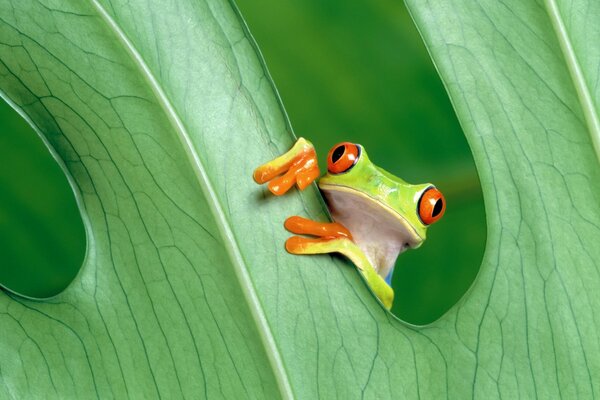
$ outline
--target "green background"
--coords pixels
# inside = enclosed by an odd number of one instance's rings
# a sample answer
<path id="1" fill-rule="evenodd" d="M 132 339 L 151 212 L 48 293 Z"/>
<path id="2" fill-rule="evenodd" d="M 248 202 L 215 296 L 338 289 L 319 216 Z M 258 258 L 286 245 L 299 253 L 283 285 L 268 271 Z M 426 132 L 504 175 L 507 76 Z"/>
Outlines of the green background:
<path id="1" fill-rule="evenodd" d="M 396 298 L 393 310 L 401 319 L 418 324 L 434 321 L 465 293 L 477 273 L 485 244 L 485 219 L 481 191 L 469 149 L 436 71 L 404 6 L 398 2 L 316 1 L 238 0 L 238 4 L 261 49 L 284 103 L 297 136 L 303 136 L 314 142 L 323 167 L 328 149 L 336 143 L 345 140 L 361 143 L 376 164 L 412 183 L 432 182 L 440 188 L 447 198 L 448 206 L 445 217 L 429 229 L 427 242 L 418 250 L 405 252 L 398 260 L 393 282 Z M 1 254 L 0 283 L 18 292 L 41 298 L 67 284 L 77 272 L 85 254 L 84 229 L 67 181 L 57 165 L 34 132 L 5 103 L 0 108 L 1 127 L 0 146 L 1 169 L 0 174 L 0 248 Z"/>

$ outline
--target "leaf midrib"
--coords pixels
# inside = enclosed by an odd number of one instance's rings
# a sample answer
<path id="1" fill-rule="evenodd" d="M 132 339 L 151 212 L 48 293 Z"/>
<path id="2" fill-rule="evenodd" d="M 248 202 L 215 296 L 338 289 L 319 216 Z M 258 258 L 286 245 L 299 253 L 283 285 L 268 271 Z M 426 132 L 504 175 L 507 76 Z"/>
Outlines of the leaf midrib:
<path id="1" fill-rule="evenodd" d="M 569 36 L 561 15 L 555 0 L 545 0 L 545 7 L 552 23 L 553 29 L 557 37 L 571 77 L 577 93 L 588 128 L 589 133 L 593 144 L 596 155 L 598 161 L 600 161 L 600 118 L 596 109 L 586 81 L 578 61 Z"/>
<path id="2" fill-rule="evenodd" d="M 225 214 L 219 203 L 217 195 L 212 185 L 200 158 L 194 147 L 187 130 L 161 86 L 137 50 L 110 15 L 97 0 L 90 0 L 91 4 L 131 57 L 155 95 L 158 102 L 168 118 L 179 138 L 202 189 L 223 239 L 228 254 L 258 330 L 271 365 L 281 394 L 285 398 L 293 398 L 293 393 L 281 357 L 265 315 L 250 277 L 247 266 L 242 256 L 236 239 Z"/>

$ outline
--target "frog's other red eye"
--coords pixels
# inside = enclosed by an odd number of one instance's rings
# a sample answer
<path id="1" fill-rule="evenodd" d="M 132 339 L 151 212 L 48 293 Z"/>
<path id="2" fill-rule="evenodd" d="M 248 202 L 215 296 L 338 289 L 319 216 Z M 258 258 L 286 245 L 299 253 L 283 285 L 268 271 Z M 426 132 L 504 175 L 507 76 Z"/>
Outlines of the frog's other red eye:
<path id="1" fill-rule="evenodd" d="M 328 154 L 327 164 L 328 162 L 328 171 L 333 174 L 338 174 L 349 171 L 357 162 L 360 156 L 360 146 L 349 142 L 342 142 L 332 147 Z"/>
<path id="2" fill-rule="evenodd" d="M 418 208 L 420 218 L 425 225 L 429 225 L 439 220 L 444 214 L 446 206 L 446 202 L 444 196 L 438 189 L 431 187 L 426 190 L 422 195 L 419 201 Z"/>

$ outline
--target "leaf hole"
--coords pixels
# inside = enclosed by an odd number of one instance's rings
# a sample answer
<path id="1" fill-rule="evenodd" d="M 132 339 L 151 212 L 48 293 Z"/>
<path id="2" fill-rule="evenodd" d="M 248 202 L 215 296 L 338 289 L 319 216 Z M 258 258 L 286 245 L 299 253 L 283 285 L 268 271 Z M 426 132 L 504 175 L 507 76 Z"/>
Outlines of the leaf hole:
<path id="1" fill-rule="evenodd" d="M 486 241 L 486 224 L 482 192 L 472 154 L 460 127 L 446 92 L 413 22 L 403 5 L 392 6 L 394 18 L 388 18 L 375 3 L 336 3 L 334 13 L 322 2 L 280 2 L 269 0 L 267 7 L 258 8 L 249 0 L 238 0 L 238 4 L 262 51 L 297 134 L 310 140 L 316 146 L 320 166 L 325 166 L 327 151 L 334 143 L 345 141 L 362 144 L 375 164 L 411 183 L 431 182 L 444 193 L 447 203 L 446 214 L 428 229 L 426 242 L 418 249 L 409 248 L 398 257 L 392 281 L 395 297 L 392 313 L 403 321 L 418 325 L 431 323 L 443 315 L 467 292 L 480 268 Z M 432 212 L 439 213 L 442 206 L 440 202 Z M 271 10 L 275 15 L 265 14 L 265 10 Z"/>
<path id="2" fill-rule="evenodd" d="M 54 296 L 64 290 L 73 280 L 81 268 L 86 248 L 85 230 L 72 189 L 63 171 L 32 127 L 5 101 L 0 98 L 0 159 L 4 168 L 0 168 L 0 258 L 0 288 L 28 298 L 42 299 Z"/>

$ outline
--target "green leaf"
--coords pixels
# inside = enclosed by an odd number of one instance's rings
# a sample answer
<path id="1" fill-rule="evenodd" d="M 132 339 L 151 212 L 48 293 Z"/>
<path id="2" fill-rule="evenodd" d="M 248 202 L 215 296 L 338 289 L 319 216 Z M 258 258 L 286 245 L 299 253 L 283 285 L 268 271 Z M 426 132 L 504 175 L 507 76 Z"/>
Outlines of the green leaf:
<path id="1" fill-rule="evenodd" d="M 480 173 L 485 197 L 489 231 L 485 258 L 478 278 L 463 302 L 431 329 L 455 329 L 444 334 L 448 343 L 424 332 L 450 363 L 446 381 L 451 395 L 489 397 L 591 398 L 600 395 L 600 361 L 599 318 L 600 202 L 599 137 L 598 120 L 600 49 L 592 38 L 597 37 L 600 3 L 586 0 L 533 2 L 459 1 L 432 4 L 414 0 L 407 0 L 407 4 L 444 81 L 471 147 Z M 452 377 L 452 371 L 460 371 L 461 377 Z"/>
<path id="2" fill-rule="evenodd" d="M 185 2 L 155 10 L 139 6 L 73 1 L 54 4 L 5 2 L 0 6 L 0 72 L 3 92 L 29 119 L 62 158 L 81 202 L 88 233 L 88 254 L 79 276 L 65 292 L 51 300 L 39 303 L 1 295 L 0 316 L 3 333 L 0 347 L 1 397 L 88 397 L 95 392 L 98 397 L 241 397 L 270 398 L 290 390 L 273 335 L 249 274 L 250 266 L 261 267 L 248 249 L 242 253 L 233 229 L 236 225 L 253 232 L 256 225 L 247 219 L 260 199 L 248 173 L 257 160 L 274 154 L 292 142 L 272 88 L 234 10 L 228 4 Z M 258 247 L 255 236 L 247 235 L 247 246 Z M 269 152 L 264 146 L 276 141 L 283 142 Z M 271 233 L 271 225 L 263 227 L 262 238 Z M 287 203 L 301 206 L 299 199 Z"/>
<path id="3" fill-rule="evenodd" d="M 13 0 L 0 4 L 0 89 L 30 120 L 62 158 L 82 204 L 88 233 L 88 257 L 77 279 L 62 295 L 39 303 L 0 294 L 0 397 L 209 397 L 244 397 L 355 398 L 502 396 L 588 398 L 600 392 L 599 321 L 600 195 L 598 162 L 592 144 L 596 134 L 598 49 L 588 45 L 600 16 L 599 5 L 574 1 L 569 9 L 522 2 L 460 1 L 430 4 L 409 1 L 410 8 L 446 84 L 477 161 L 486 200 L 489 233 L 486 254 L 478 279 L 463 300 L 438 322 L 423 328 L 408 327 L 387 314 L 375 301 L 353 267 L 328 257 L 293 257 L 284 253 L 282 220 L 292 212 L 325 218 L 315 189 L 274 199 L 255 186 L 249 175 L 255 165 L 283 151 L 293 142 L 289 126 L 256 50 L 232 4 L 223 1 L 162 3 L 90 1 L 24 4 Z"/>

